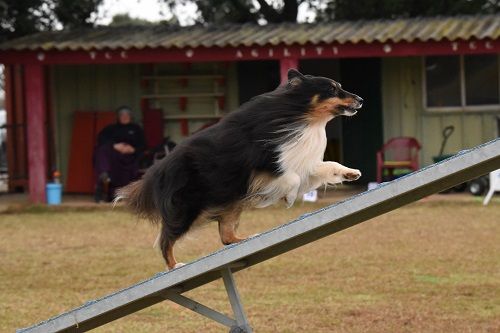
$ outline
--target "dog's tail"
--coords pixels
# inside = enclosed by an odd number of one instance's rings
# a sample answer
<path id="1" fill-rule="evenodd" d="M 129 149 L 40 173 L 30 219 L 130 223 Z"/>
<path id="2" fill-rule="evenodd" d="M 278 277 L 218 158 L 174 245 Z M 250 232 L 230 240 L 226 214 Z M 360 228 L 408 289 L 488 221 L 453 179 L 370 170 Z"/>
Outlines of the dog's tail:
<path id="1" fill-rule="evenodd" d="M 115 203 L 123 201 L 128 208 L 138 217 L 150 220 L 152 224 L 157 224 L 161 222 L 166 223 L 167 219 L 175 219 L 175 212 L 179 210 L 177 206 L 180 204 L 174 201 L 174 193 L 183 187 L 188 182 L 188 175 L 185 169 L 186 165 L 183 160 L 172 158 L 173 154 L 171 154 L 149 168 L 140 180 L 134 182 L 118 190 Z"/>
<path id="2" fill-rule="evenodd" d="M 153 181 L 148 177 L 144 177 L 141 179 L 133 182 L 117 191 L 117 195 L 114 200 L 114 204 L 123 201 L 131 209 L 133 213 L 142 218 L 148 219 L 151 223 L 156 224 L 161 220 L 159 212 L 155 204 L 154 196 Z"/>

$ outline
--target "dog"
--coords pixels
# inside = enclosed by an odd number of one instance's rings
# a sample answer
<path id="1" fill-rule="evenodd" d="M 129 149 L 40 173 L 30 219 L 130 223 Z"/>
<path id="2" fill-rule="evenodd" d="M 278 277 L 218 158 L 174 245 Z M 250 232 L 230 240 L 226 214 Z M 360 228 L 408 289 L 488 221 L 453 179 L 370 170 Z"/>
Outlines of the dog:
<path id="1" fill-rule="evenodd" d="M 363 98 L 344 90 L 338 82 L 327 78 L 305 75 L 291 68 L 288 72 L 288 81 L 273 91 L 255 97 L 224 117 L 220 122 L 191 136 L 177 146 L 170 154 L 147 170 L 141 179 L 119 190 L 117 200 L 124 200 L 134 213 L 161 226 L 158 243 L 169 270 L 179 266 L 174 256 L 173 244 L 195 224 L 210 220 L 217 221 L 221 241 L 225 245 L 243 241 L 236 233 L 242 210 L 249 207 L 262 208 L 283 200 L 289 208 L 298 197 L 320 186 L 356 180 L 361 176 L 361 172 L 331 161 L 322 161 L 327 142 L 325 126 L 334 116 L 354 116 L 362 106 Z"/>

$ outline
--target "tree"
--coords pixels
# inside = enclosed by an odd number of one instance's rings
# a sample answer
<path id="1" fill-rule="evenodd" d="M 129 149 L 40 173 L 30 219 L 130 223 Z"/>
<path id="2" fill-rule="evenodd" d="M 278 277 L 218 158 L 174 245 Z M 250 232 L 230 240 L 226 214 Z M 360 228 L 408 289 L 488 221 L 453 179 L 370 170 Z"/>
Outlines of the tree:
<path id="1" fill-rule="evenodd" d="M 54 13 L 58 21 L 62 24 L 64 28 L 73 28 L 89 26 L 93 26 L 94 23 L 91 15 L 96 11 L 98 6 L 104 1 L 102 0 L 54 0 Z"/>
<path id="2" fill-rule="evenodd" d="M 0 0 L 0 40 L 5 40 L 33 33 L 39 31 L 48 29 L 53 24 L 52 19 L 46 7 L 43 0 Z"/>
<path id="3" fill-rule="evenodd" d="M 179 26 L 179 22 L 175 16 L 169 20 L 165 20 L 158 22 L 152 22 L 144 19 L 136 18 L 131 17 L 129 14 L 125 13 L 126 14 L 117 14 L 112 17 L 112 21 L 110 22 L 109 26 L 117 26 L 136 25 L 148 26 L 160 24 L 166 25 Z"/>
<path id="4" fill-rule="evenodd" d="M 160 0 L 167 4 L 175 14 L 175 7 L 194 3 L 198 9 L 198 23 L 243 23 L 247 22 L 262 23 L 296 22 L 299 7 L 304 4 L 317 22 L 321 22 L 337 20 L 348 20 L 394 18 L 424 16 L 498 13 L 500 9 L 500 0 L 216 0 L 209 1 L 202 0 Z"/>
<path id="5" fill-rule="evenodd" d="M 303 3 L 315 3 L 318 1 L 310 0 L 284 0 L 271 2 L 264 0 L 214 0 L 210 1 L 202 0 L 160 0 L 168 5 L 173 13 L 176 7 L 188 4 L 196 4 L 198 11 L 198 23 L 240 23 L 251 22 L 256 23 L 263 22 L 271 23 L 296 22 L 299 6 Z"/>
<path id="6" fill-rule="evenodd" d="M 439 16 L 437 15 L 449 16 L 469 14 L 479 14 L 498 13 L 500 8 L 500 4 L 499 0 L 386 0 L 382 1 L 374 0 L 359 0 L 355 1 L 345 0 L 334 0 L 328 2 L 324 9 L 318 13 L 317 21 L 344 20 L 375 19 L 386 19 L 423 16 Z"/>
<path id="7" fill-rule="evenodd" d="M 155 23 L 145 20 L 136 18 L 132 18 L 129 14 L 125 13 L 126 14 L 117 14 L 113 16 L 111 21 L 109 25 L 112 26 L 116 26 L 135 25 L 151 25 Z"/>
<path id="8" fill-rule="evenodd" d="M 92 19 L 92 15 L 103 0 L 81 0 L 77 1 L 71 0 L 0 0 L 0 42 L 41 31 L 53 30 L 60 27 L 73 28 L 93 25 Z"/>

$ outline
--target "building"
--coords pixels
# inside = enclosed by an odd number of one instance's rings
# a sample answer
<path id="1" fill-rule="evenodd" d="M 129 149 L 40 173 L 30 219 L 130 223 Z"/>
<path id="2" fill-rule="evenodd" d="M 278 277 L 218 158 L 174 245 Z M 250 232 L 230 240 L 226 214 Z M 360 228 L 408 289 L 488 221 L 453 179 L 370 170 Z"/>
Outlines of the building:
<path id="1" fill-rule="evenodd" d="M 366 104 L 355 118 L 335 120 L 328 126 L 329 156 L 364 172 L 364 182 L 375 180 L 375 153 L 387 139 L 397 136 L 414 136 L 422 143 L 421 165 L 429 165 L 441 146 L 443 128 L 453 124 L 455 132 L 449 140 L 445 152 L 452 153 L 498 137 L 497 120 L 500 113 L 499 87 L 500 15 L 468 16 L 346 22 L 322 24 L 239 25 L 177 28 L 162 26 L 101 27 L 96 29 L 40 33 L 14 40 L 0 46 L 0 62 L 6 65 L 6 106 L 8 117 L 10 188 L 28 188 L 32 202 L 43 202 L 45 184 L 53 169 L 61 170 L 66 184 L 71 177 L 79 177 L 68 166 L 71 162 L 71 143 L 76 112 L 89 112 L 95 116 L 124 104 L 132 106 L 138 119 L 151 110 L 161 110 L 164 122 L 164 132 L 176 141 L 211 123 L 253 96 L 273 89 L 284 79 L 289 68 L 298 68 L 305 73 L 331 77 L 341 82 L 344 88 L 363 97 Z M 84 132 L 77 135 L 82 140 L 89 140 Z"/>

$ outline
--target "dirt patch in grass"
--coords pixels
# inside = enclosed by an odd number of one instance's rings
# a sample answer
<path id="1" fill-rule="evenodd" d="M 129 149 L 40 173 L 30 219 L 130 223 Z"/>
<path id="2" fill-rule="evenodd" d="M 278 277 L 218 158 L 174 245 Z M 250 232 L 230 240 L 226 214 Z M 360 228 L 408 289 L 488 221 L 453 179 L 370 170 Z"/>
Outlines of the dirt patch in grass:
<path id="1" fill-rule="evenodd" d="M 500 205 L 496 203 L 486 207 L 474 202 L 433 202 L 425 201 L 403 208 L 235 274 L 247 313 L 256 332 L 500 332 Z M 16 328 L 24 327 L 146 278 L 163 269 L 163 263 L 158 253 L 152 247 L 156 234 L 156 229 L 121 210 L 36 211 L 0 215 L 0 331 L 12 331 Z M 96 332 L 225 332 L 223 327 L 172 303 L 164 302 L 99 328 Z M 241 226 L 242 235 L 260 232 L 320 207 L 316 205 L 299 205 L 291 209 L 272 208 L 245 212 Z M 209 224 L 186 237 L 177 248 L 179 260 L 188 261 L 220 248 L 216 224 Z M 201 302 L 227 313 L 229 309 L 222 283 L 217 281 L 187 294 Z"/>

